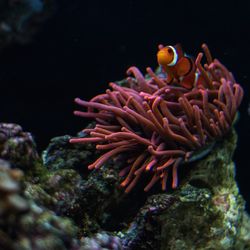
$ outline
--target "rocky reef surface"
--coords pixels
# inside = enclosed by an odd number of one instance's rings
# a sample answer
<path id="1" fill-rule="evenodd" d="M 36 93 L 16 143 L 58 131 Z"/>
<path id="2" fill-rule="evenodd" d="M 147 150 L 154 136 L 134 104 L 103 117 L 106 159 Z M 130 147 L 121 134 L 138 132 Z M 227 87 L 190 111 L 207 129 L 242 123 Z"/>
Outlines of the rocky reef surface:
<path id="1" fill-rule="evenodd" d="M 0 249 L 9 250 L 33 250 L 68 249 L 72 250 L 125 249 L 172 249 L 250 249 L 250 218 L 244 210 L 244 201 L 238 190 L 235 180 L 235 166 L 232 159 L 238 137 L 233 129 L 225 139 L 217 142 L 211 153 L 199 161 L 181 166 L 179 173 L 180 177 L 180 185 L 175 191 L 162 192 L 157 186 L 147 193 L 143 192 L 143 183 L 135 188 L 130 194 L 126 195 L 119 185 L 120 181 L 119 172 L 122 162 L 111 161 L 100 169 L 96 171 L 89 171 L 87 167 L 99 154 L 91 144 L 83 145 L 69 144 L 70 135 L 53 138 L 47 148 L 40 157 L 36 150 L 36 146 L 31 134 L 23 131 L 19 125 L 2 123 L 0 129 Z"/>

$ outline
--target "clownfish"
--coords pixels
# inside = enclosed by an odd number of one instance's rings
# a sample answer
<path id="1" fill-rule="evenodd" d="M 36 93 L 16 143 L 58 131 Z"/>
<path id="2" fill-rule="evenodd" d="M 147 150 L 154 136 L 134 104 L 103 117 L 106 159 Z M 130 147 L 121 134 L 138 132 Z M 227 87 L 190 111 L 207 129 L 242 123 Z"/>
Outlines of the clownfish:
<path id="1" fill-rule="evenodd" d="M 167 83 L 170 84 L 175 80 L 183 87 L 190 89 L 193 87 L 197 79 L 196 68 L 196 66 L 193 59 L 185 54 L 184 53 L 182 49 L 180 44 L 176 44 L 175 46 L 168 46 L 164 47 L 161 45 L 159 46 L 159 50 L 157 54 L 157 59 L 158 63 L 161 67 L 167 74 Z"/>

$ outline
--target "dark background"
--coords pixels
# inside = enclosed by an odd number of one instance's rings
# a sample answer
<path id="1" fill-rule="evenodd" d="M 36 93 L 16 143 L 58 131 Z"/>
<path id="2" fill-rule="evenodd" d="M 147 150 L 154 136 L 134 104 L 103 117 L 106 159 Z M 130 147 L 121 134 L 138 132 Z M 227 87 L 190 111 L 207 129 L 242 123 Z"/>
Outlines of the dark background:
<path id="1" fill-rule="evenodd" d="M 198 1 L 132 1 L 74 0 L 68 1 L 62 0 L 57 3 L 55 13 L 41 28 L 30 43 L 25 45 L 16 44 L 4 49 L 0 55 L 0 70 L 1 96 L 0 100 L 1 122 L 14 122 L 23 126 L 24 130 L 32 132 L 38 145 L 40 151 L 44 149 L 52 137 L 67 134 L 73 135 L 87 124 L 86 120 L 74 117 L 72 113 L 75 107 L 73 99 L 78 96 L 85 100 L 106 90 L 108 82 L 123 79 L 127 68 L 136 64 L 144 73 L 147 66 L 157 67 L 156 58 L 157 47 L 158 43 L 171 44 L 181 42 L 186 52 L 192 55 L 197 55 L 203 42 L 208 44 L 214 56 L 222 61 L 234 74 L 237 80 L 244 88 L 245 96 L 240 109 L 240 120 L 236 126 L 239 134 L 238 148 L 235 154 L 235 161 L 237 165 L 237 179 L 241 192 L 248 203 L 248 209 L 250 202 L 249 188 L 250 172 L 249 154 L 250 124 L 250 117 L 247 112 L 249 97 L 249 91 L 250 25 L 249 21 L 250 5 L 249 1 Z"/>

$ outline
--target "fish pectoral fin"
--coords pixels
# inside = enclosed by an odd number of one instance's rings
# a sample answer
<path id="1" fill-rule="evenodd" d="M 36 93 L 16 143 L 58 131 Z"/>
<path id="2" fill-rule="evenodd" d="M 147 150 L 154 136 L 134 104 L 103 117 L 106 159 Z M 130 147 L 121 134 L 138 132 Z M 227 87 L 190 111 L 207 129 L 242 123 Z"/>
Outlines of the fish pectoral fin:
<path id="1" fill-rule="evenodd" d="M 191 72 L 193 67 L 193 63 L 191 58 L 186 57 L 182 57 L 178 62 L 176 66 L 176 72 L 179 77 L 184 76 L 185 76 Z"/>

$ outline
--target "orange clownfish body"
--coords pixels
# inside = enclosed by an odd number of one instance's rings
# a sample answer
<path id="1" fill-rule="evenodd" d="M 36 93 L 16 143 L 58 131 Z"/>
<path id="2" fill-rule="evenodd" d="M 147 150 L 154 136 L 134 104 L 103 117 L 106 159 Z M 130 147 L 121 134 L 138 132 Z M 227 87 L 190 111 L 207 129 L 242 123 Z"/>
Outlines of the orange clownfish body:
<path id="1" fill-rule="evenodd" d="M 196 80 L 196 67 L 194 62 L 192 58 L 187 56 L 184 54 L 180 44 L 178 44 L 174 46 L 167 46 L 165 47 L 161 46 L 160 49 L 157 54 L 157 59 L 159 64 L 167 74 L 167 83 L 172 83 L 174 79 L 178 81 L 180 85 L 184 87 L 189 89 L 193 87 L 194 83 Z"/>

